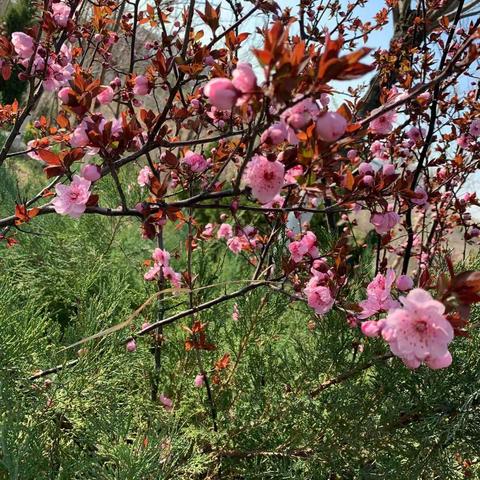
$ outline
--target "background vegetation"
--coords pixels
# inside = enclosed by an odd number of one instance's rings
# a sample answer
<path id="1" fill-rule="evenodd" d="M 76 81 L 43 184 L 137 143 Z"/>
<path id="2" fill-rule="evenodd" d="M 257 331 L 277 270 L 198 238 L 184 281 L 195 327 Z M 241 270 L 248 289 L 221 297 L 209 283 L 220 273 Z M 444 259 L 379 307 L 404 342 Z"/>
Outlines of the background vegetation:
<path id="1" fill-rule="evenodd" d="M 211 411 L 205 388 L 195 388 L 193 381 L 199 370 L 195 351 L 185 352 L 186 333 L 179 324 L 191 325 L 189 318 L 164 328 L 165 341 L 161 350 L 160 391 L 175 402 L 172 412 L 151 401 L 151 388 L 154 366 L 151 337 L 139 340 L 137 351 L 129 354 L 125 348 L 129 328 L 66 350 L 70 344 L 125 320 L 156 290 L 141 278 L 154 245 L 139 239 L 139 224 L 134 220 L 85 216 L 79 221 L 47 215 L 24 227 L 31 232 L 16 235 L 22 245 L 0 251 L 0 479 L 190 479 L 194 478 L 251 479 L 350 479 L 411 479 L 480 478 L 479 459 L 480 399 L 479 336 L 475 328 L 471 337 L 453 343 L 454 364 L 447 370 L 433 371 L 424 367 L 411 372 L 397 359 L 386 359 L 384 342 L 366 338 L 346 324 L 344 315 L 334 311 L 321 320 L 315 320 L 309 308 L 267 288 L 257 290 L 238 300 L 239 321 L 232 320 L 233 301 L 200 314 L 198 319 L 209 323 L 208 339 L 216 344 L 216 351 L 199 353 L 207 370 L 214 371 L 216 361 L 227 353 L 232 357 L 227 368 L 218 373 L 220 382 L 211 386 L 219 431 L 213 433 Z M 194 272 L 201 272 L 202 285 L 218 285 L 195 294 L 195 302 L 237 289 L 234 280 L 245 277 L 239 258 L 213 244 L 202 243 L 194 253 Z M 35 165 L 27 164 L 15 174 L 7 167 L 0 172 L 0 210 L 4 215 L 11 211 L 16 197 L 37 192 Z M 166 247 L 171 251 L 182 251 L 185 231 L 172 229 L 166 231 Z M 157 306 L 154 301 L 132 320 L 132 328 L 155 319 Z M 167 315 L 185 308 L 186 295 L 181 294 L 166 301 Z M 370 274 L 368 253 L 359 263 L 358 288 Z M 64 370 L 34 380 L 28 379 L 37 371 L 64 364 Z M 115 191 L 106 179 L 100 185 L 102 198 L 114 203 Z M 328 236 L 318 225 L 316 234 L 328 243 Z M 134 186 L 129 194 L 131 204 L 140 193 Z M 351 300 L 358 300 L 356 288 L 351 286 Z M 478 310 L 472 316 L 472 324 L 479 322 Z M 78 363 L 67 368 L 66 364 L 77 358 Z M 177 271 L 183 266 L 173 259 Z M 478 259 L 470 267 L 480 268 Z"/>

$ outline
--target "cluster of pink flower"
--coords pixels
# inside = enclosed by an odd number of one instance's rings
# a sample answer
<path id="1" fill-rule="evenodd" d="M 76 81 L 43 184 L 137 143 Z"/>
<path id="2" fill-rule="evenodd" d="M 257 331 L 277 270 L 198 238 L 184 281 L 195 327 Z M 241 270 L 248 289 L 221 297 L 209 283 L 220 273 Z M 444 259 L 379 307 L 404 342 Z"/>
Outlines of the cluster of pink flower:
<path id="1" fill-rule="evenodd" d="M 56 91 L 67 84 L 72 77 L 74 72 L 72 64 L 72 55 L 70 50 L 64 43 L 58 54 L 53 53 L 48 51 L 39 44 L 35 49 L 35 43 L 33 38 L 22 32 L 16 32 L 12 34 L 12 43 L 19 58 L 19 62 L 23 67 L 27 68 L 31 65 L 31 73 L 41 75 L 43 79 L 43 85 L 46 91 Z M 35 52 L 35 57 L 32 59 Z"/>
<path id="2" fill-rule="evenodd" d="M 163 278 L 171 282 L 174 288 L 180 288 L 181 284 L 181 277 L 180 273 L 175 272 L 169 264 L 170 259 L 170 255 L 168 251 L 156 247 L 152 254 L 152 258 L 154 262 L 154 264 L 144 276 L 145 280 L 150 281 L 159 280 L 163 275 Z"/>
<path id="3" fill-rule="evenodd" d="M 226 240 L 227 246 L 234 254 L 238 254 L 242 251 L 251 251 L 257 248 L 261 245 L 258 241 L 257 236 L 257 229 L 251 226 L 246 226 L 242 228 L 236 228 L 235 234 L 232 226 L 227 223 L 222 223 L 219 227 L 217 233 L 217 238 Z M 203 237 L 207 239 L 212 238 L 215 227 L 213 224 L 207 224 L 202 234 Z"/>
<path id="4" fill-rule="evenodd" d="M 367 321 L 362 323 L 361 329 L 366 336 L 373 337 L 381 335 L 389 345 L 392 353 L 400 358 L 408 368 L 417 368 L 423 363 L 433 369 L 446 368 L 452 363 L 452 357 L 447 347 L 454 337 L 454 332 L 450 323 L 445 316 L 445 307 L 441 302 L 434 300 L 428 292 L 422 289 L 417 288 L 410 291 L 407 296 L 399 298 L 403 307 L 399 304 L 388 312 L 386 318 L 378 321 Z"/>
<path id="5" fill-rule="evenodd" d="M 300 240 L 293 241 L 289 244 L 288 248 L 291 255 L 292 260 L 296 263 L 300 263 L 307 254 L 313 259 L 318 258 L 319 254 L 317 246 L 317 239 L 315 234 L 311 231 L 307 231 Z"/>

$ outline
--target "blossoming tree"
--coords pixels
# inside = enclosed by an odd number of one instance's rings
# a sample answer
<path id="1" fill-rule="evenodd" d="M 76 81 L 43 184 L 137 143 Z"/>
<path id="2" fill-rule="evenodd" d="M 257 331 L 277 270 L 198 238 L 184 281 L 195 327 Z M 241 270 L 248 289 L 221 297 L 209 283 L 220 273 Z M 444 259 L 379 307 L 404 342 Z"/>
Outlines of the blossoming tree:
<path id="1" fill-rule="evenodd" d="M 162 312 L 126 340 L 127 351 L 134 352 L 140 337 L 152 336 L 157 351 L 161 349 L 163 327 L 189 317 L 185 348 L 198 351 L 215 348 L 200 312 L 260 288 L 272 289 L 296 302 L 306 302 L 319 319 L 334 308 L 345 315 L 345 328 L 358 328 L 367 337 L 380 336 L 409 369 L 425 364 L 432 369 L 448 367 L 453 360 L 447 347 L 468 329 L 470 305 L 480 300 L 480 272 L 460 272 L 451 257 L 450 232 L 461 232 L 464 242 L 477 247 L 480 231 L 468 208 L 478 205 L 477 195 L 464 190 L 465 181 L 478 169 L 480 146 L 480 90 L 478 72 L 480 20 L 465 19 L 464 2 L 456 2 L 454 10 L 434 15 L 445 2 L 421 2 L 407 11 L 412 19 L 402 38 L 396 37 L 387 51 L 367 49 L 371 33 L 382 30 L 400 9 L 398 1 L 388 0 L 371 22 L 363 22 L 360 13 L 367 2 L 325 4 L 312 0 L 301 1 L 299 7 L 281 9 L 270 0 L 232 4 L 235 21 L 224 25 L 220 7 L 190 0 L 180 13 L 182 21 L 171 21 L 177 12 L 160 1 L 150 3 L 101 1 L 91 5 L 78 0 L 55 2 L 45 0 L 35 27 L 0 39 L 1 74 L 7 80 L 13 68 L 20 69 L 19 79 L 28 84 L 28 97 L 0 107 L 0 125 L 9 131 L 0 152 L 0 164 L 27 155 L 42 164 L 47 183 L 35 197 L 18 203 L 12 215 L 0 220 L 1 238 L 6 247 L 21 248 L 21 227 L 41 215 L 67 215 L 78 220 L 83 214 L 138 218 L 140 241 L 156 241 L 143 278 L 158 285 L 158 296 L 187 294 L 189 306 L 167 317 Z M 247 265 L 248 277 L 241 288 L 197 304 L 193 292 L 204 286 L 191 265 L 201 242 L 217 242 Z M 349 294 L 349 285 L 357 276 L 355 257 L 368 244 L 355 236 L 359 216 L 367 214 L 375 251 L 371 281 L 362 279 L 366 291 L 357 300 Z M 164 230 L 171 223 L 186 234 L 185 250 L 173 254 L 164 249 Z M 51 118 L 30 118 L 41 97 L 51 91 L 58 97 L 58 112 Z M 111 177 L 118 195 L 117 205 L 106 205 L 95 187 L 107 177 Z M 36 134 L 23 151 L 13 151 L 14 141 L 29 120 Z M 134 170 L 144 201 L 128 204 L 128 174 Z M 379 88 L 372 110 L 359 81 L 372 77 Z M 156 31 L 158 40 L 139 46 L 136 38 L 140 27 Z M 210 390 L 208 370 L 200 363 L 195 385 Z M 113 61 L 112 50 L 127 44 L 130 57 L 120 64 Z M 93 64 L 100 64 L 114 78 L 108 85 L 94 75 Z M 246 31 L 255 16 L 265 23 L 253 37 Z M 198 212 L 214 212 L 206 225 L 198 221 Z M 247 63 L 245 43 L 250 35 L 252 63 Z M 319 242 L 319 231 L 328 231 L 332 242 Z M 179 254 L 187 260 L 185 271 L 176 266 Z M 170 410 L 173 402 L 161 394 L 159 400 Z M 226 368 L 229 358 L 222 358 L 217 371 Z"/>

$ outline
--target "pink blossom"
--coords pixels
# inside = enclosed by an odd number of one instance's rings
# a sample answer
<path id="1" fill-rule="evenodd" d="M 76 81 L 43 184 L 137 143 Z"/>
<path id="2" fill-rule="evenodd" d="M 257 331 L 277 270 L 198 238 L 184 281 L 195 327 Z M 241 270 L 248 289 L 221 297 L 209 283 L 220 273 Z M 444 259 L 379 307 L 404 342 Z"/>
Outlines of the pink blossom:
<path id="1" fill-rule="evenodd" d="M 58 98 L 64 103 L 68 103 L 69 97 L 70 88 L 69 87 L 65 87 L 61 89 L 60 89 L 58 93 Z"/>
<path id="2" fill-rule="evenodd" d="M 58 184 L 55 188 L 57 196 L 52 202 L 52 204 L 56 212 L 63 215 L 68 215 L 74 218 L 79 218 L 85 211 L 87 203 L 90 197 L 90 190 L 91 182 L 77 175 L 73 175 L 73 182 L 69 185 Z"/>
<path id="3" fill-rule="evenodd" d="M 232 85 L 239 91 L 243 94 L 238 100 L 237 104 L 241 104 L 248 100 L 257 87 L 257 80 L 254 72 L 250 64 L 246 63 L 238 63 L 236 69 L 232 73 Z"/>
<path id="4" fill-rule="evenodd" d="M 198 373 L 200 374 L 197 374 L 194 380 L 194 385 L 196 388 L 200 388 L 204 386 L 205 381 L 204 376 L 202 373 Z"/>
<path id="5" fill-rule="evenodd" d="M 358 166 L 358 170 L 361 175 L 366 175 L 373 174 L 374 172 L 372 165 L 369 163 L 363 162 Z"/>
<path id="6" fill-rule="evenodd" d="M 295 263 L 302 261 L 303 257 L 308 254 L 313 258 L 317 258 L 319 254 L 316 245 L 317 240 L 315 235 L 312 231 L 307 231 L 300 241 L 295 241 L 290 243 L 288 247 L 292 258 Z"/>
<path id="7" fill-rule="evenodd" d="M 417 368 L 423 363 L 433 369 L 445 368 L 451 364 L 452 358 L 448 348 L 449 343 L 454 339 L 454 333 L 453 328 L 444 315 L 445 307 L 441 302 L 434 300 L 427 291 L 417 288 L 408 293 L 407 297 L 401 297 L 400 301 L 404 306 L 390 311 L 386 318 L 381 323 L 378 330 L 384 340 L 388 343 L 393 354 L 397 356 L 410 368 Z"/>
<path id="8" fill-rule="evenodd" d="M 412 289 L 414 285 L 414 283 L 410 276 L 406 275 L 400 275 L 397 279 L 396 284 L 397 288 L 402 291 L 406 291 Z"/>
<path id="9" fill-rule="evenodd" d="M 367 287 L 367 299 L 360 302 L 359 304 L 363 311 L 357 316 L 363 320 L 381 311 L 387 311 L 398 306 L 398 302 L 391 297 L 391 290 L 393 283 L 395 280 L 395 273 L 392 269 L 388 269 L 386 276 L 379 273 Z"/>
<path id="10" fill-rule="evenodd" d="M 334 299 L 331 294 L 330 288 L 323 286 L 319 285 L 305 288 L 304 292 L 307 295 L 308 305 L 315 310 L 315 313 L 319 315 L 323 315 L 328 312 L 332 308 L 334 303 Z"/>
<path id="11" fill-rule="evenodd" d="M 210 80 L 204 88 L 204 92 L 212 105 L 222 110 L 231 110 L 234 106 L 241 95 L 241 93 L 233 84 L 231 80 L 224 78 L 215 78 Z"/>
<path id="12" fill-rule="evenodd" d="M 137 178 L 137 182 L 141 187 L 145 187 L 145 186 L 150 184 L 151 178 L 153 177 L 153 173 L 150 168 L 151 167 L 145 166 L 140 171 Z"/>
<path id="13" fill-rule="evenodd" d="M 127 342 L 126 347 L 127 352 L 129 352 L 131 353 L 136 351 L 137 347 L 136 343 L 134 339 L 132 339 Z"/>
<path id="14" fill-rule="evenodd" d="M 206 224 L 203 231 L 202 232 L 202 236 L 208 238 L 212 237 L 213 235 L 213 231 L 215 227 L 214 224 L 210 223 Z"/>
<path id="15" fill-rule="evenodd" d="M 265 130 L 261 136 L 261 142 L 268 144 L 277 145 L 285 141 L 288 135 L 286 123 L 282 122 L 276 122 L 270 126 L 267 130 Z"/>
<path id="16" fill-rule="evenodd" d="M 13 45 L 16 52 L 20 58 L 25 59 L 29 59 L 33 55 L 34 49 L 34 42 L 32 38 L 28 35 L 22 32 L 13 32 L 11 40 Z"/>
<path id="17" fill-rule="evenodd" d="M 339 139 L 345 133 L 347 125 L 346 119 L 341 115 L 336 112 L 325 112 L 318 117 L 316 123 L 316 133 L 320 140 L 327 142 L 333 142 Z"/>
<path id="18" fill-rule="evenodd" d="M 99 166 L 92 164 L 85 164 L 82 168 L 80 173 L 82 177 L 91 182 L 95 182 L 101 178 L 101 170 Z"/>
<path id="19" fill-rule="evenodd" d="M 158 248 L 155 248 L 152 254 L 152 258 L 154 262 L 161 266 L 168 266 L 169 264 L 170 257 L 170 253 L 166 250 Z"/>
<path id="20" fill-rule="evenodd" d="M 408 138 L 416 143 L 421 142 L 425 133 L 425 129 L 420 130 L 420 129 L 416 127 L 412 127 L 405 133 Z"/>
<path id="21" fill-rule="evenodd" d="M 293 106 L 286 110 L 282 113 L 281 117 L 287 124 L 293 128 L 298 130 L 303 129 L 312 121 L 319 115 L 320 111 L 318 106 L 316 102 L 310 99 L 304 99 Z"/>
<path id="22" fill-rule="evenodd" d="M 112 101 L 114 96 L 114 92 L 112 88 L 110 86 L 106 86 L 96 97 L 100 104 L 103 105 L 108 104 Z"/>
<path id="23" fill-rule="evenodd" d="M 157 263 L 155 263 L 144 275 L 144 280 L 149 281 L 158 280 L 160 277 L 161 270 L 161 266 Z"/>
<path id="24" fill-rule="evenodd" d="M 144 96 L 148 94 L 150 90 L 150 85 L 148 80 L 147 77 L 143 76 L 144 75 L 140 75 L 135 78 L 135 84 L 133 89 L 133 93 L 136 95 L 140 96 Z"/>
<path id="25" fill-rule="evenodd" d="M 381 115 L 377 118 L 371 121 L 369 127 L 372 132 L 378 134 L 385 135 L 389 133 L 393 130 L 394 126 L 394 122 L 396 121 L 397 117 L 397 113 L 393 110 L 389 110 Z M 380 109 L 376 109 L 372 111 L 372 114 L 376 114 Z"/>
<path id="26" fill-rule="evenodd" d="M 375 156 L 373 157 L 377 158 L 381 160 L 388 160 L 389 156 L 388 149 L 387 151 L 386 145 L 378 140 L 377 140 L 372 143 L 370 147 L 370 152 Z"/>
<path id="27" fill-rule="evenodd" d="M 159 397 L 160 402 L 161 402 L 165 409 L 165 410 L 170 411 L 173 409 L 173 401 L 169 398 L 163 394 L 160 394 Z"/>
<path id="28" fill-rule="evenodd" d="M 227 239 L 231 238 L 233 235 L 233 230 L 231 225 L 227 223 L 222 223 L 219 228 L 217 234 L 217 238 L 220 239 L 222 238 Z"/>
<path id="29" fill-rule="evenodd" d="M 184 155 L 183 163 L 188 166 L 190 170 L 194 173 L 201 173 L 207 169 L 210 163 L 201 155 L 197 153 L 191 152 L 193 151 L 189 151 Z"/>
<path id="30" fill-rule="evenodd" d="M 163 274 L 166 279 L 170 281 L 174 288 L 180 288 L 181 286 L 181 277 L 180 273 L 176 272 L 169 266 L 164 266 L 163 269 Z"/>
<path id="31" fill-rule="evenodd" d="M 479 137 L 480 135 L 480 119 L 474 119 L 471 123 L 469 129 L 469 134 L 473 137 Z"/>
<path id="32" fill-rule="evenodd" d="M 417 196 L 413 198 L 411 198 L 411 202 L 417 205 L 421 206 L 426 204 L 428 200 L 428 195 L 424 188 L 418 185 L 415 189 L 415 193 Z"/>
<path id="33" fill-rule="evenodd" d="M 227 241 L 227 245 L 228 247 L 233 253 L 238 254 L 243 248 L 242 240 L 239 236 L 235 236 L 233 237 L 228 239 Z"/>
<path id="34" fill-rule="evenodd" d="M 275 196 L 279 194 L 284 184 L 284 176 L 285 172 L 284 165 L 276 160 L 272 162 L 263 156 L 255 155 L 247 165 L 246 180 L 247 185 L 251 187 L 253 196 L 261 203 L 264 204 L 272 200 Z"/>
<path id="35" fill-rule="evenodd" d="M 53 17 L 58 26 L 62 27 L 66 27 L 69 19 L 70 12 L 71 8 L 61 1 L 57 3 L 53 3 L 52 5 Z"/>
<path id="36" fill-rule="evenodd" d="M 302 165 L 298 165 L 293 167 L 286 171 L 284 179 L 286 184 L 296 184 L 297 182 L 297 178 L 303 175 L 304 171 Z"/>
<path id="37" fill-rule="evenodd" d="M 388 212 L 384 213 L 377 213 L 373 214 L 369 222 L 374 226 L 375 230 L 378 234 L 385 234 L 389 232 L 394 226 L 398 224 L 400 220 L 400 216 L 395 212 Z"/>
<path id="38" fill-rule="evenodd" d="M 82 121 L 75 129 L 72 134 L 70 138 L 70 144 L 73 148 L 84 147 L 89 144 L 89 139 L 87 133 L 87 129 L 88 127 L 85 121 Z"/>

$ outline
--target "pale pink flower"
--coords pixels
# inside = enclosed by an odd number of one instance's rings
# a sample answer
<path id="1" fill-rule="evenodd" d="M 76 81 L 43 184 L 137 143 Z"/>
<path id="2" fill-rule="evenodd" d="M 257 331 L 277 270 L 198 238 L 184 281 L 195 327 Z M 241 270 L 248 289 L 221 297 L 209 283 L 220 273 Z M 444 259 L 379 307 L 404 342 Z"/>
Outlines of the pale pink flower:
<path id="1" fill-rule="evenodd" d="M 389 133 L 393 130 L 395 122 L 397 118 L 397 113 L 393 110 L 389 110 L 381 115 L 377 118 L 371 121 L 369 127 L 372 132 L 378 134 L 385 135 Z M 380 107 L 380 109 L 376 109 L 372 111 L 372 115 L 376 113 L 383 107 Z"/>
<path id="2" fill-rule="evenodd" d="M 388 150 L 385 144 L 377 140 L 372 143 L 370 147 L 370 151 L 374 157 L 379 159 L 382 160 L 387 160 L 389 159 L 389 155 Z"/>
<path id="3" fill-rule="evenodd" d="M 95 182 L 101 178 L 101 170 L 99 166 L 92 164 L 85 164 L 82 168 L 80 172 L 81 176 L 87 180 L 91 182 Z"/>
<path id="4" fill-rule="evenodd" d="M 415 192 L 418 196 L 419 197 L 411 198 L 411 202 L 417 205 L 422 206 L 426 204 L 428 200 L 428 195 L 426 191 L 423 187 L 419 186 L 415 187 Z"/>
<path id="5" fill-rule="evenodd" d="M 407 275 L 400 275 L 397 279 L 396 284 L 397 288 L 402 291 L 406 291 L 412 289 L 414 285 L 414 283 L 411 277 Z"/>
<path id="6" fill-rule="evenodd" d="M 286 123 L 282 122 L 276 122 L 270 126 L 267 130 L 265 130 L 261 136 L 261 142 L 266 144 L 277 145 L 285 141 L 288 135 Z"/>
<path id="7" fill-rule="evenodd" d="M 87 134 L 87 130 L 88 126 L 86 122 L 82 121 L 75 129 L 72 134 L 70 138 L 70 145 L 74 148 L 83 147 L 87 146 L 90 141 Z"/>
<path id="8" fill-rule="evenodd" d="M 270 201 L 278 195 L 283 187 L 285 170 L 284 165 L 276 160 L 272 162 L 263 156 L 255 155 L 248 164 L 246 175 L 246 183 L 252 190 L 252 194 L 260 203 L 264 204 Z"/>
<path id="9" fill-rule="evenodd" d="M 359 304 L 363 311 L 357 316 L 363 320 L 381 311 L 386 311 L 399 306 L 398 302 L 391 297 L 391 290 L 393 283 L 395 280 L 395 273 L 393 269 L 388 269 L 385 277 L 383 274 L 378 274 L 367 287 L 367 299 L 360 302 Z"/>
<path id="10" fill-rule="evenodd" d="M 160 277 L 161 269 L 161 265 L 157 264 L 159 263 L 154 263 L 154 264 L 144 275 L 144 280 L 149 281 L 158 280 Z"/>
<path id="11" fill-rule="evenodd" d="M 312 121 L 319 115 L 320 111 L 317 103 L 310 99 L 304 99 L 293 106 L 289 108 L 282 113 L 281 117 L 288 125 L 297 130 L 303 129 Z"/>
<path id="12" fill-rule="evenodd" d="M 170 253 L 166 250 L 158 248 L 155 248 L 152 254 L 152 259 L 153 259 L 155 263 L 159 264 L 161 266 L 168 266 L 169 264 L 170 257 Z"/>
<path id="13" fill-rule="evenodd" d="M 231 110 L 235 105 L 238 99 L 241 95 L 241 92 L 233 85 L 232 81 L 226 78 L 214 78 L 207 83 L 204 88 L 204 93 L 207 97 L 212 105 L 222 110 Z"/>
<path id="14" fill-rule="evenodd" d="M 227 245 L 230 250 L 231 251 L 236 254 L 237 254 L 242 250 L 243 246 L 241 238 L 237 236 L 232 237 L 227 240 Z"/>
<path id="15" fill-rule="evenodd" d="M 65 87 L 61 89 L 60 89 L 58 93 L 58 97 L 63 103 L 67 103 L 69 99 L 69 95 L 70 89 L 69 87 Z"/>
<path id="16" fill-rule="evenodd" d="M 174 288 L 180 288 L 181 286 L 181 277 L 180 273 L 175 272 L 170 266 L 164 266 L 163 269 L 163 274 L 166 279 L 170 281 Z"/>
<path id="17" fill-rule="evenodd" d="M 297 241 L 291 242 L 288 247 L 292 258 L 295 263 L 299 263 L 305 255 L 309 255 L 314 259 L 318 257 L 319 253 L 316 244 L 317 240 L 315 235 L 312 231 L 307 231 L 301 240 Z"/>
<path id="18" fill-rule="evenodd" d="M 425 130 L 424 129 L 420 129 L 416 127 L 412 127 L 406 132 L 406 136 L 411 140 L 416 143 L 423 141 L 423 138 L 425 134 Z"/>
<path id="19" fill-rule="evenodd" d="M 148 94 L 150 90 L 150 85 L 148 80 L 147 77 L 143 76 L 144 75 L 140 75 L 135 78 L 135 84 L 133 89 L 133 93 L 136 95 L 140 96 L 144 96 Z"/>
<path id="20" fill-rule="evenodd" d="M 69 19 L 70 11 L 71 10 L 69 6 L 62 2 L 54 3 L 52 5 L 53 17 L 58 26 L 62 27 L 66 27 Z"/>
<path id="21" fill-rule="evenodd" d="M 204 375 L 200 373 L 198 374 L 197 374 L 194 380 L 194 385 L 196 388 L 200 388 L 204 386 L 205 382 Z"/>
<path id="22" fill-rule="evenodd" d="M 201 173 L 207 169 L 210 163 L 201 155 L 197 153 L 191 151 L 187 151 L 184 157 L 183 163 L 188 166 L 190 170 L 194 173 Z"/>
<path id="23" fill-rule="evenodd" d="M 471 123 L 469 129 L 469 134 L 473 137 L 479 137 L 480 135 L 480 119 L 474 119 Z"/>
<path id="24" fill-rule="evenodd" d="M 323 315 L 328 312 L 332 308 L 334 303 L 334 299 L 331 294 L 330 288 L 323 286 L 319 285 L 317 286 L 307 287 L 304 291 L 307 296 L 308 305 L 315 310 L 315 313 L 319 315 Z"/>
<path id="25" fill-rule="evenodd" d="M 222 223 L 219 228 L 217 234 L 217 238 L 219 239 L 223 238 L 224 239 L 228 239 L 232 237 L 233 235 L 233 230 L 231 225 L 227 223 Z"/>
<path id="26" fill-rule="evenodd" d="M 77 175 L 73 175 L 73 180 L 70 185 L 57 184 L 55 188 L 57 196 L 52 202 L 52 204 L 56 212 L 62 215 L 68 215 L 74 218 L 79 218 L 85 211 L 87 203 L 90 197 L 90 190 L 91 182 Z"/>
<path id="27" fill-rule="evenodd" d="M 444 315 L 445 307 L 441 302 L 434 300 L 427 291 L 417 288 L 409 292 L 407 296 L 399 298 L 404 307 L 392 309 L 384 320 L 379 321 L 378 332 L 389 345 L 393 354 L 397 356 L 410 368 L 417 368 L 423 363 L 433 369 L 446 368 L 452 363 L 452 357 L 447 347 L 454 337 L 454 332 L 451 325 Z M 370 327 L 364 327 L 368 330 L 375 330 Z"/>
<path id="28" fill-rule="evenodd" d="M 136 343 L 134 339 L 132 339 L 127 342 L 126 347 L 127 352 L 129 352 L 131 353 L 136 351 L 137 347 Z"/>
<path id="29" fill-rule="evenodd" d="M 237 101 L 237 105 L 241 105 L 247 101 L 255 90 L 257 86 L 257 80 L 254 72 L 250 64 L 246 63 L 238 63 L 236 69 L 232 73 L 232 85 L 239 91 L 243 94 Z"/>
<path id="30" fill-rule="evenodd" d="M 401 217 L 397 213 L 392 211 L 393 212 L 380 213 L 376 213 L 371 216 L 370 223 L 374 226 L 375 230 L 378 234 L 385 234 L 389 232 L 393 227 L 399 223 Z"/>
<path id="31" fill-rule="evenodd" d="M 201 234 L 203 237 L 210 238 L 213 236 L 213 230 L 214 232 L 215 225 L 211 223 L 209 223 L 205 225 L 204 229 Z"/>
<path id="32" fill-rule="evenodd" d="M 160 394 L 159 397 L 160 402 L 161 402 L 165 409 L 165 410 L 170 411 L 173 409 L 173 401 L 169 398 L 163 394 Z"/>
<path id="33" fill-rule="evenodd" d="M 316 123 L 316 133 L 320 140 L 327 142 L 333 142 L 339 139 L 345 133 L 347 125 L 346 119 L 341 115 L 336 112 L 324 112 L 317 118 Z"/>
<path id="34" fill-rule="evenodd" d="M 108 104 L 112 102 L 114 96 L 114 92 L 112 88 L 110 86 L 106 86 L 96 97 L 100 104 L 103 105 Z"/>
<path id="35" fill-rule="evenodd" d="M 286 171 L 284 179 L 286 184 L 296 184 L 297 182 L 297 178 L 303 175 L 304 171 L 302 165 L 298 165 L 293 167 Z"/>
<path id="36" fill-rule="evenodd" d="M 33 38 L 26 34 L 22 32 L 13 32 L 11 40 L 13 45 L 16 53 L 18 54 L 20 58 L 25 59 L 29 59 L 33 55 L 34 49 L 34 43 Z"/>
<path id="37" fill-rule="evenodd" d="M 144 187 L 150 184 L 153 173 L 150 168 L 151 167 L 145 166 L 140 171 L 137 178 L 137 182 L 139 186 Z"/>

